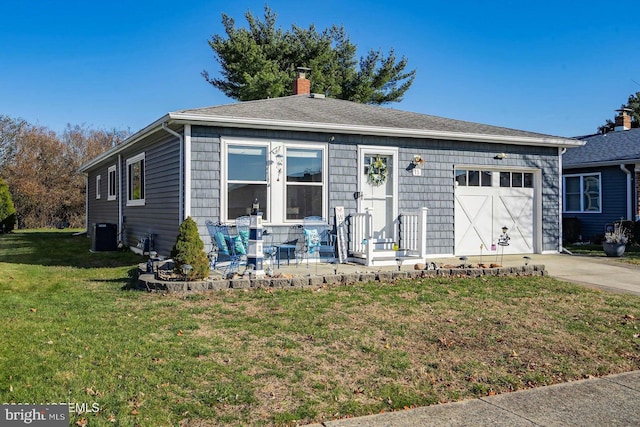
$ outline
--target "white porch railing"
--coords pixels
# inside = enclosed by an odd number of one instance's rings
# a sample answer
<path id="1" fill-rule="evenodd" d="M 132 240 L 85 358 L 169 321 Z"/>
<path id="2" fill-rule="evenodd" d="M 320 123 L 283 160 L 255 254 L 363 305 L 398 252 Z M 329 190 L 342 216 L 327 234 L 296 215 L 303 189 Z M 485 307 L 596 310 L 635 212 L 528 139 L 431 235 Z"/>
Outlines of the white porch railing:
<path id="1" fill-rule="evenodd" d="M 364 213 L 355 213 L 350 215 L 350 228 L 349 251 L 350 253 L 359 255 L 367 253 L 367 242 L 372 238 L 373 219 L 372 209 L 366 208 Z"/>
<path id="2" fill-rule="evenodd" d="M 414 255 L 424 259 L 427 255 L 426 248 L 426 238 L 427 218 L 428 208 L 422 207 L 419 212 L 412 214 L 403 214 L 399 215 L 399 242 L 400 250 L 404 250 L 410 255 Z"/>
<path id="3" fill-rule="evenodd" d="M 373 237 L 373 212 L 372 208 L 366 208 L 364 213 L 350 214 L 350 225 L 349 252 L 352 257 L 368 266 L 373 265 L 376 259 L 385 259 L 394 263 L 397 257 L 414 257 L 424 260 L 426 256 L 426 237 L 428 208 L 421 208 L 417 213 L 409 214 L 402 214 L 398 217 L 399 229 L 398 241 L 399 245 L 398 251 L 392 251 L 382 248 Z"/>

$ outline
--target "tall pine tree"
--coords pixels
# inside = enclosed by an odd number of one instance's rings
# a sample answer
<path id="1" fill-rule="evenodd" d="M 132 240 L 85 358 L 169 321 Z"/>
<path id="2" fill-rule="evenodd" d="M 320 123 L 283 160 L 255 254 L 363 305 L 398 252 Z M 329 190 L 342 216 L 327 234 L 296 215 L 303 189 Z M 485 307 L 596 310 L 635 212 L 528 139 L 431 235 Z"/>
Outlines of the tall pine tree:
<path id="1" fill-rule="evenodd" d="M 294 25 L 287 32 L 276 26 L 277 14 L 265 5 L 264 20 L 259 20 L 248 11 L 245 15 L 249 28 L 237 28 L 233 18 L 223 13 L 222 20 L 226 35 L 215 34 L 208 42 L 221 69 L 221 77 L 213 77 L 206 71 L 202 72 L 203 77 L 211 84 L 232 99 L 243 101 L 292 95 L 291 83 L 296 78 L 296 67 L 310 68 L 311 92 L 324 94 L 331 97 L 369 104 L 382 104 L 401 101 L 404 94 L 411 86 L 415 78 L 415 70 L 405 71 L 408 61 L 404 56 L 398 59 L 393 49 L 387 55 L 380 51 L 371 50 L 358 62 L 356 58 L 356 47 L 350 40 L 344 28 L 335 25 L 319 32 L 312 23 L 307 29 Z"/>

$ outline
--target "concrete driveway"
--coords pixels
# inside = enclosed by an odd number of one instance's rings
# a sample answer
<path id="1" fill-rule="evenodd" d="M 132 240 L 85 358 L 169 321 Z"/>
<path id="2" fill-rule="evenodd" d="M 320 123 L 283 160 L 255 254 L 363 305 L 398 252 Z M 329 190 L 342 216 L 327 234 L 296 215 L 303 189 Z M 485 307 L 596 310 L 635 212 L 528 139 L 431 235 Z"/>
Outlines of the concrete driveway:
<path id="1" fill-rule="evenodd" d="M 532 254 L 530 264 L 540 264 L 544 265 L 550 276 L 562 280 L 601 289 L 640 295 L 640 266 L 623 263 L 617 258 L 559 254 L 542 255 Z M 503 266 L 514 266 L 523 265 L 524 261 L 522 255 L 505 255 L 502 261 Z M 478 262 L 480 258 L 472 257 L 467 262 Z M 460 262 L 455 259 L 441 260 L 445 262 Z M 493 256 L 488 262 L 494 262 Z M 487 256 L 484 261 L 487 262 Z"/>

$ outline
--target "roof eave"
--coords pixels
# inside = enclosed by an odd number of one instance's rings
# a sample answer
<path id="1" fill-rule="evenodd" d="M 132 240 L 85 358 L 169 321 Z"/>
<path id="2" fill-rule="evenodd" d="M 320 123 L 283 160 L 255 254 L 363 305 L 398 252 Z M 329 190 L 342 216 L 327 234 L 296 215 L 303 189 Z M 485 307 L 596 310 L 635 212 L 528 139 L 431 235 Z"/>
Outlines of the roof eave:
<path id="1" fill-rule="evenodd" d="M 157 131 L 162 127 L 162 123 L 168 121 L 171 114 L 167 114 L 162 117 L 151 124 L 132 135 L 116 146 L 106 151 L 83 165 L 79 168 L 79 172 L 84 173 L 111 156 L 120 152 L 147 136 Z"/>
<path id="2" fill-rule="evenodd" d="M 563 163 L 563 169 L 577 169 L 584 168 L 603 167 L 618 166 L 622 164 L 640 164 L 640 157 L 635 159 L 625 159 L 611 160 L 595 162 L 586 162 L 582 163 L 570 164 Z"/>
<path id="3" fill-rule="evenodd" d="M 226 127 L 238 127 L 293 131 L 307 131 L 334 132 L 348 134 L 368 135 L 398 137 L 438 139 L 520 145 L 548 146 L 559 147 L 577 147 L 585 145 L 583 141 L 557 137 L 532 137 L 495 135 L 415 129 L 407 129 L 384 127 L 348 125 L 328 123 L 316 123 L 262 119 L 256 119 L 221 116 L 207 116 L 179 113 L 169 113 L 172 122 L 208 125 L 215 124 Z"/>

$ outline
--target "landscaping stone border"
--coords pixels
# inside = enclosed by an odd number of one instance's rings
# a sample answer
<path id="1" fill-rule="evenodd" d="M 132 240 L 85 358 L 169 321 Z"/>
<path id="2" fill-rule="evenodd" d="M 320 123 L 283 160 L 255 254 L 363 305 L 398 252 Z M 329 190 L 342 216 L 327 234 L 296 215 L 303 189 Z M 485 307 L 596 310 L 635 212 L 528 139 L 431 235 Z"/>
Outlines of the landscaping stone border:
<path id="1" fill-rule="evenodd" d="M 336 274 L 320 276 L 295 276 L 288 278 L 273 278 L 265 276 L 251 279 L 242 277 L 230 279 L 211 279 L 203 281 L 167 281 L 156 279 L 154 274 L 148 273 L 141 268 L 138 280 L 138 289 L 153 292 L 176 292 L 180 293 L 191 292 L 215 291 L 233 289 L 284 288 L 312 288 L 327 285 L 346 285 L 373 281 L 388 282 L 403 279 L 411 279 L 445 277 L 470 277 L 474 278 L 490 276 L 512 277 L 519 276 L 548 276 L 544 265 L 530 265 L 518 267 L 480 268 L 442 268 L 434 270 L 388 271 Z"/>

